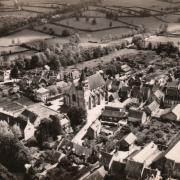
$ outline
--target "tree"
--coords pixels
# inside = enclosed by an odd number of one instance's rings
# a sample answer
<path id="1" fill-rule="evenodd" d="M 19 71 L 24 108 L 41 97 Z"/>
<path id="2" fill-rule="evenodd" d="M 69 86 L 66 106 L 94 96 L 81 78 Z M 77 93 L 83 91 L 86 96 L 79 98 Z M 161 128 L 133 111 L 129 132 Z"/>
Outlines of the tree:
<path id="1" fill-rule="evenodd" d="M 96 19 L 95 17 L 92 21 L 92 25 L 96 25 L 97 23 Z"/>
<path id="2" fill-rule="evenodd" d="M 86 22 L 89 22 L 89 18 L 90 17 L 86 16 Z"/>
<path id="3" fill-rule="evenodd" d="M 62 130 L 59 122 L 59 118 L 56 116 L 50 116 L 49 118 L 45 118 L 41 120 L 41 122 L 38 127 L 35 133 L 35 136 L 37 140 L 39 145 L 42 147 L 43 143 L 48 142 L 49 138 L 53 138 L 55 140 L 59 134 L 60 135 L 62 132 Z"/>
<path id="4" fill-rule="evenodd" d="M 109 26 L 111 29 L 112 25 L 112 21 L 109 22 Z"/>
<path id="5" fill-rule="evenodd" d="M 141 35 L 135 35 L 132 40 L 132 43 L 139 49 L 141 49 L 145 47 L 145 40 L 143 36 Z"/>
<path id="6" fill-rule="evenodd" d="M 85 122 L 83 121 L 86 121 L 87 117 L 87 113 L 86 110 L 83 109 L 75 106 L 71 107 L 68 111 L 67 116 L 69 117 L 73 130 L 74 128 L 75 130 L 76 126 L 81 125 Z"/>
<path id="7" fill-rule="evenodd" d="M 62 30 L 61 36 L 64 37 L 70 36 L 70 31 L 67 29 L 63 29 L 65 30 Z"/>
<path id="8" fill-rule="evenodd" d="M 14 79 L 18 79 L 19 77 L 19 70 L 17 65 L 14 65 L 14 66 L 10 73 L 10 77 Z"/>
<path id="9" fill-rule="evenodd" d="M 13 174 L 9 172 L 7 168 L 5 168 L 1 163 L 0 165 L 0 179 L 5 180 L 17 180 L 17 179 Z"/>

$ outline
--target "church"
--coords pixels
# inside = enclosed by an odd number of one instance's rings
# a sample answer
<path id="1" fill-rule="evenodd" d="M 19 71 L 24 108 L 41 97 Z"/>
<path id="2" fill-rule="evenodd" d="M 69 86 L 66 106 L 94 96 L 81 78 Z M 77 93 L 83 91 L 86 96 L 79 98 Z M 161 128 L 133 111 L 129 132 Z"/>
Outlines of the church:
<path id="1" fill-rule="evenodd" d="M 73 82 L 69 90 L 65 93 L 64 100 L 64 104 L 69 107 L 75 106 L 87 110 L 89 110 L 101 104 L 106 98 L 107 94 L 105 90 L 105 81 L 101 75 L 102 74 L 98 73 L 92 75 L 88 77 L 86 77 L 86 75 L 84 71 L 82 71 L 80 78 L 77 82 Z"/>

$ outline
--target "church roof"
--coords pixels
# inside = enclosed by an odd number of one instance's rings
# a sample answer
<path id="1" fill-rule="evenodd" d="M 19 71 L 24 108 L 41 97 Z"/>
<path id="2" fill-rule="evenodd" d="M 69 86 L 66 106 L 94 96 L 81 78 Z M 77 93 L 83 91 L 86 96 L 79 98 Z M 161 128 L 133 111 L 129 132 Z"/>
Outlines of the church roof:
<path id="1" fill-rule="evenodd" d="M 89 86 L 90 90 L 93 90 L 99 88 L 97 87 L 101 87 L 105 85 L 105 81 L 102 76 L 98 73 L 97 73 L 93 75 L 88 77 Z"/>

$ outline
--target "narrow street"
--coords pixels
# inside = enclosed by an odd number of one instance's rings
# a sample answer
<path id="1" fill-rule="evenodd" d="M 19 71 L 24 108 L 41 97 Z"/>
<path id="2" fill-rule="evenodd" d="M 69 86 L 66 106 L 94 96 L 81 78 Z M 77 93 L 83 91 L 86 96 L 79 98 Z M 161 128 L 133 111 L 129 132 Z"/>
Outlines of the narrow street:
<path id="1" fill-rule="evenodd" d="M 96 107 L 92 109 L 87 112 L 87 122 L 84 126 L 76 135 L 73 139 L 72 142 L 76 143 L 81 145 L 82 141 L 82 139 L 85 135 L 88 129 L 91 125 L 101 114 L 101 112 L 105 105 L 105 102 L 102 102 L 102 104 L 97 106 Z"/>

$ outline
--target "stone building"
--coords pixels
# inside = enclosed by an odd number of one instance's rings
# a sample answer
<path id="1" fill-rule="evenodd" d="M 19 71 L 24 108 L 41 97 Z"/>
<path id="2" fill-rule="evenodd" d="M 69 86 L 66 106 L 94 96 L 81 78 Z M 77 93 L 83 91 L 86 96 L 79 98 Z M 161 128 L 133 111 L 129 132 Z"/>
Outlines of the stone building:
<path id="1" fill-rule="evenodd" d="M 105 90 L 105 82 L 102 76 L 98 73 L 95 74 L 91 76 L 87 77 L 84 71 L 83 70 L 80 78 L 77 82 L 73 82 L 69 90 L 65 93 L 64 100 L 64 104 L 69 107 L 75 106 L 78 107 L 82 108 L 86 110 L 89 110 L 99 105 L 104 101 L 107 94 Z"/>

